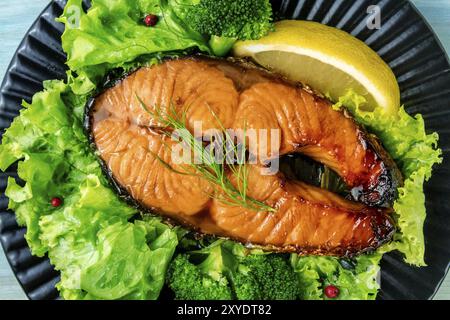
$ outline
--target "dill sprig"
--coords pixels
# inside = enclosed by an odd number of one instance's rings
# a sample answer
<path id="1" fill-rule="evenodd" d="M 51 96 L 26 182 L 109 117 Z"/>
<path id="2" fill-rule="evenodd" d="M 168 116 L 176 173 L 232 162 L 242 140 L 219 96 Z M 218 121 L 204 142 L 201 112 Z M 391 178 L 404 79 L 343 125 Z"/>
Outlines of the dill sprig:
<path id="1" fill-rule="evenodd" d="M 168 163 L 155 154 L 152 154 L 167 168 L 176 173 L 186 175 L 197 176 L 209 182 L 214 188 L 214 192 L 210 196 L 225 204 L 232 206 L 237 206 L 257 211 L 264 211 L 273 212 L 277 210 L 268 205 L 247 195 L 248 183 L 248 169 L 245 163 L 245 143 L 240 149 L 238 144 L 233 143 L 231 148 L 227 148 L 223 158 L 223 163 L 217 163 L 214 152 L 215 147 L 207 150 L 202 141 L 196 138 L 188 129 L 186 125 L 186 115 L 189 108 L 185 108 L 180 117 L 172 106 L 164 115 L 160 107 L 155 106 L 154 111 L 150 110 L 140 97 L 136 96 L 143 109 L 152 116 L 166 128 L 163 132 L 167 137 L 171 137 L 173 131 L 176 131 L 180 140 L 184 143 L 189 146 L 194 155 L 200 155 L 200 161 L 191 161 L 187 165 L 188 169 L 184 172 L 175 169 Z M 225 141 L 232 141 L 228 131 L 224 127 L 213 110 L 208 108 L 220 126 L 221 131 L 225 136 Z M 227 168 L 231 171 L 235 184 L 229 178 L 227 172 Z M 234 159 L 233 163 L 225 163 L 230 157 Z M 222 143 L 222 151 L 224 146 Z"/>

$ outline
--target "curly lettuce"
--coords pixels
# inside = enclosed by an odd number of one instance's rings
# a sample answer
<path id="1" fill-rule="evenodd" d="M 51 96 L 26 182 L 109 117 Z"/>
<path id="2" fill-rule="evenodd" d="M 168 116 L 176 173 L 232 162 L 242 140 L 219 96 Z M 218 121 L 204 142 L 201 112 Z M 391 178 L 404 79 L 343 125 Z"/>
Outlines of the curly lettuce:
<path id="1" fill-rule="evenodd" d="M 352 262 L 330 257 L 301 257 L 295 254 L 291 255 L 291 262 L 298 275 L 301 295 L 301 299 L 326 299 L 323 292 L 326 285 L 331 284 L 339 287 L 340 291 L 339 299 L 349 300 L 356 299 L 375 299 L 380 285 L 376 280 L 379 270 L 379 263 L 383 253 L 397 250 L 403 253 L 406 263 L 418 266 L 425 266 L 424 256 L 425 252 L 425 244 L 423 230 L 424 222 L 426 217 L 425 196 L 423 189 L 424 182 L 431 177 L 433 166 L 442 162 L 441 150 L 437 148 L 439 138 L 437 133 L 426 134 L 424 121 L 421 115 L 411 116 L 401 107 L 396 114 L 389 114 L 379 108 L 372 112 L 365 111 L 359 108 L 365 103 L 365 99 L 350 90 L 346 95 L 340 98 L 333 108 L 338 109 L 345 107 L 353 114 L 357 121 L 367 127 L 370 132 L 376 134 L 380 139 L 387 150 L 397 163 L 403 174 L 405 179 L 403 187 L 399 188 L 399 196 L 394 205 L 397 231 L 392 242 L 379 249 L 375 255 L 362 255 Z"/>
<path id="2" fill-rule="evenodd" d="M 377 135 L 386 149 L 396 162 L 403 174 L 405 180 L 403 187 L 399 189 L 399 197 L 394 203 L 395 215 L 398 229 L 393 242 L 382 248 L 379 252 L 385 252 L 397 250 L 404 254 L 406 263 L 418 266 L 425 266 L 424 256 L 425 250 L 423 227 L 426 216 L 425 199 L 423 184 L 431 178 L 433 166 L 442 162 L 442 152 L 438 147 L 439 137 L 437 133 L 427 134 L 424 121 L 421 115 L 410 116 L 402 106 L 396 114 L 387 114 L 381 107 L 372 112 L 361 110 L 360 106 L 365 102 L 364 98 L 350 91 L 345 96 L 340 98 L 334 108 L 340 108 L 344 106 L 352 112 L 358 122 L 366 126 L 369 131 Z"/>
<path id="3" fill-rule="evenodd" d="M 6 194 L 9 198 L 9 208 L 15 211 L 19 225 L 27 227 L 26 239 L 34 255 L 41 256 L 47 253 L 52 263 L 61 273 L 61 280 L 58 286 L 63 297 L 69 299 L 156 299 L 165 282 L 165 274 L 178 242 L 176 232 L 155 218 L 149 218 L 131 223 L 129 219 L 137 214 L 136 210 L 119 199 L 109 186 L 83 132 L 82 117 L 87 97 L 74 95 L 69 86 L 61 81 L 44 82 L 45 90 L 36 94 L 30 104 L 24 103 L 24 108 L 5 133 L 0 148 L 0 169 L 4 171 L 18 160 L 18 175 L 22 181 L 9 177 Z M 63 205 L 54 209 L 49 202 L 54 197 L 61 197 Z"/>
<path id="4" fill-rule="evenodd" d="M 191 49 L 197 49 L 209 54 L 210 50 L 207 41 L 201 34 L 187 27 L 186 23 L 178 17 L 176 9 L 180 6 L 189 4 L 180 4 L 179 0 L 143 0 L 139 1 L 131 0 L 93 0 L 92 5 L 88 12 L 83 11 L 82 0 L 69 0 L 59 21 L 65 24 L 66 28 L 62 38 L 62 46 L 67 55 L 67 64 L 72 72 L 77 74 L 77 80 L 73 85 L 77 93 L 85 93 L 95 89 L 96 83 L 101 80 L 108 70 L 121 67 L 127 68 L 137 62 L 137 60 L 146 61 L 151 57 L 166 53 Z M 143 22 L 143 18 L 149 13 L 157 15 L 160 19 L 156 26 L 149 28 Z"/>
<path id="5" fill-rule="evenodd" d="M 73 74 L 77 75 L 76 80 L 72 85 L 76 93 L 86 93 L 95 89 L 95 85 L 109 70 L 121 67 L 126 69 L 155 57 L 183 51 L 196 51 L 223 56 L 229 51 L 237 39 L 258 39 L 272 29 L 272 16 L 271 5 L 268 0 L 235 0 L 231 1 L 189 0 L 92 0 L 90 9 L 85 13 L 81 0 L 69 0 L 62 15 L 58 20 L 66 25 L 62 40 L 62 46 L 67 55 L 67 64 Z M 158 24 L 149 28 L 143 21 L 147 13 L 158 16 Z"/>
<path id="6" fill-rule="evenodd" d="M 380 253 L 375 255 L 362 255 L 354 260 L 345 260 L 329 257 L 302 257 L 295 255 L 291 255 L 291 265 L 298 274 L 301 298 L 305 300 L 319 300 L 328 299 L 324 295 L 324 288 L 328 285 L 333 285 L 338 287 L 340 292 L 337 299 L 342 300 L 375 300 L 379 287 L 377 279 L 380 269 L 379 264 L 381 257 Z"/>

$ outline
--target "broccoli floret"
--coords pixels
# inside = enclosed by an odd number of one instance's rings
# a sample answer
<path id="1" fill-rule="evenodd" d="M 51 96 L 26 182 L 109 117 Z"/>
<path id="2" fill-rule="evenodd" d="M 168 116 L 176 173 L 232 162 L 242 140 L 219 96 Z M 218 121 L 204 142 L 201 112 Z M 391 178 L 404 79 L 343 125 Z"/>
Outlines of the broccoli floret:
<path id="1" fill-rule="evenodd" d="M 237 299 L 242 300 L 294 300 L 298 298 L 299 294 L 298 278 L 287 260 L 283 256 L 273 254 L 269 255 L 251 255 L 243 259 L 238 271 L 233 278 L 234 291 Z"/>
<path id="2" fill-rule="evenodd" d="M 208 35 L 213 35 L 222 37 L 235 38 L 241 40 L 251 40 L 258 39 L 266 35 L 268 31 L 272 28 L 272 8 L 269 0 L 200 0 L 199 4 L 192 6 L 189 10 L 187 16 L 187 20 L 191 27 L 201 34 Z"/>
<path id="3" fill-rule="evenodd" d="M 179 300 L 228 300 L 232 298 L 232 295 L 230 287 L 226 278 L 222 276 L 217 279 L 217 280 L 204 273 L 195 265 L 189 261 L 189 257 L 184 254 L 179 254 L 172 262 L 168 271 L 167 281 L 168 285 L 175 294 L 175 298 Z"/>
<path id="4" fill-rule="evenodd" d="M 263 295 L 260 289 L 260 284 L 254 276 L 243 273 L 239 273 L 233 276 L 233 280 L 234 290 L 236 299 L 241 300 L 263 300 Z"/>
<path id="5" fill-rule="evenodd" d="M 186 14 L 186 21 L 191 28 L 203 35 L 211 37 L 210 42 L 210 47 L 216 55 L 225 55 L 231 48 L 236 40 L 257 40 L 264 36 L 273 28 L 272 19 L 272 8 L 269 0 L 196 0 L 199 2 L 189 7 Z"/>
<path id="6" fill-rule="evenodd" d="M 299 294 L 298 278 L 287 258 L 281 254 L 250 254 L 249 250 L 240 244 L 229 241 L 219 240 L 209 246 L 199 250 L 178 255 L 172 263 L 169 269 L 168 284 L 174 293 L 177 299 L 228 299 L 251 300 L 294 300 L 298 298 Z"/>

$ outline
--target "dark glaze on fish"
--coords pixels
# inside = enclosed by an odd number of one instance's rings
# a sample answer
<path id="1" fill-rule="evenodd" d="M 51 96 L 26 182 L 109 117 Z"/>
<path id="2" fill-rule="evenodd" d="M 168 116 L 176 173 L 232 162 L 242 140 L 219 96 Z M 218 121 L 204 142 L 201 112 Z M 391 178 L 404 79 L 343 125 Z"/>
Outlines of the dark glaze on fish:
<path id="1" fill-rule="evenodd" d="M 392 209 L 374 208 L 369 206 L 389 206 L 396 196 L 396 188 L 401 182 L 401 177 L 394 163 L 378 142 L 344 112 L 332 110 L 329 102 L 296 84 L 248 64 L 200 57 L 193 57 L 176 60 L 170 60 L 153 67 L 140 69 L 121 80 L 91 101 L 86 112 L 86 128 L 103 164 L 105 170 L 121 193 L 143 207 L 204 234 L 211 234 L 236 240 L 274 250 L 307 254 L 349 255 L 372 250 L 390 240 L 395 229 L 390 214 Z M 250 196 L 275 208 L 276 212 L 257 212 L 242 208 L 231 207 L 211 198 L 214 188 L 201 178 L 179 174 L 174 171 L 184 171 L 183 166 L 172 162 L 170 146 L 175 143 L 160 133 L 166 128 L 142 107 L 136 96 L 145 102 L 148 107 L 159 106 L 164 114 L 170 105 L 171 111 L 180 112 L 188 105 L 187 127 L 192 130 L 195 121 L 202 121 L 204 130 L 220 127 L 217 119 L 227 128 L 241 129 L 242 121 L 254 128 L 278 128 L 282 131 L 281 154 L 300 152 L 329 166 L 338 173 L 353 191 L 354 198 L 366 204 L 353 203 L 330 192 L 295 181 L 287 180 L 281 172 L 274 176 L 263 176 L 258 165 L 251 166 L 248 190 Z M 172 166 L 172 171 L 162 164 L 161 159 Z M 258 120 L 257 114 L 264 115 L 266 122 Z"/>

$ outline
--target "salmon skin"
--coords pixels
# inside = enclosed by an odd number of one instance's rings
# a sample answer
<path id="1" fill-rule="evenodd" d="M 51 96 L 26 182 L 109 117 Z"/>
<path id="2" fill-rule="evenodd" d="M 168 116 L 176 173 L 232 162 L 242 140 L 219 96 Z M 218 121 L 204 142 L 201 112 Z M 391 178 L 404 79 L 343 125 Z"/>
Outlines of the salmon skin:
<path id="1" fill-rule="evenodd" d="M 354 121 L 346 111 L 332 110 L 330 102 L 298 84 L 286 80 L 248 63 L 195 56 L 186 58 L 167 60 L 155 66 L 141 68 L 114 83 L 88 103 L 85 127 L 105 171 L 121 195 L 135 203 L 142 209 L 151 211 L 200 233 L 224 237 L 276 251 L 345 256 L 373 250 L 391 239 L 395 229 L 391 214 L 397 188 L 403 182 L 398 168 L 378 141 Z M 218 191 L 201 177 L 183 174 L 183 164 L 174 163 L 171 158 L 171 147 L 175 143 L 162 133 L 168 130 L 158 117 L 152 116 L 156 105 L 163 116 L 169 112 L 181 113 L 189 106 L 185 115 L 187 128 L 192 131 L 195 123 L 201 120 L 204 130 L 222 127 L 236 129 L 280 129 L 280 155 L 301 153 L 332 168 L 351 189 L 355 202 L 344 199 L 331 192 L 297 181 L 289 180 L 280 172 L 270 176 L 263 175 L 264 166 L 259 164 L 248 165 L 248 196 L 274 208 L 275 212 L 261 212 L 225 204 L 214 197 Z M 144 101 L 149 110 L 145 110 L 139 100 Z"/>

